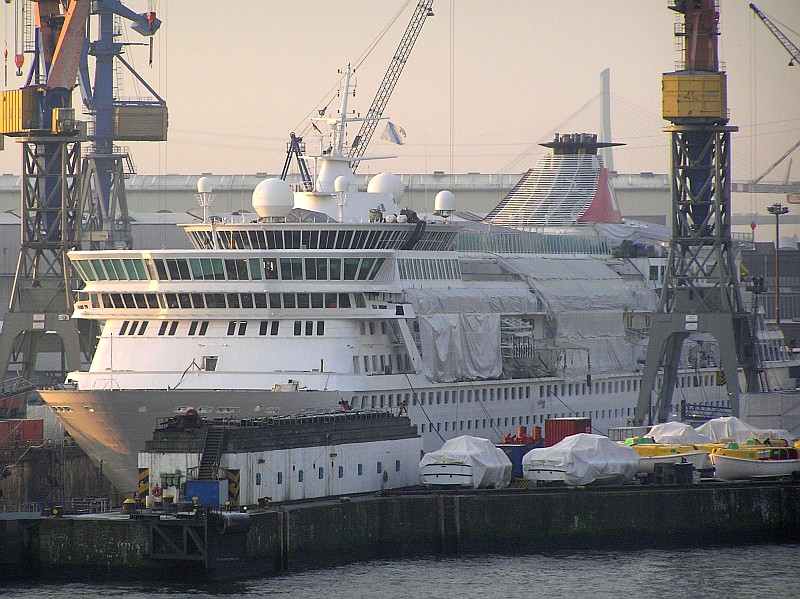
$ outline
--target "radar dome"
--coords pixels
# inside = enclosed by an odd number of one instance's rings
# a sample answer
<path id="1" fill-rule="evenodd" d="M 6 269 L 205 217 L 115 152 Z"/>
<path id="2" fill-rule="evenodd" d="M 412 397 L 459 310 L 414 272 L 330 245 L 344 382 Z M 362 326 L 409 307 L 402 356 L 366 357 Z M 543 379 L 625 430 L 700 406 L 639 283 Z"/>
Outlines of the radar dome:
<path id="1" fill-rule="evenodd" d="M 198 193 L 211 193 L 213 190 L 213 185 L 211 179 L 207 177 L 200 177 L 197 182 L 197 189 Z"/>
<path id="2" fill-rule="evenodd" d="M 404 194 L 404 186 L 401 180 L 398 176 L 391 173 L 384 172 L 378 174 L 370 180 L 367 187 L 367 191 L 371 193 L 390 193 L 393 197 L 395 203 L 399 203 Z"/>
<path id="3" fill-rule="evenodd" d="M 349 178 L 342 175 L 337 177 L 334 181 L 334 190 L 337 192 L 348 192 L 350 183 Z"/>
<path id="4" fill-rule="evenodd" d="M 449 190 L 443 190 L 436 194 L 434 205 L 435 213 L 443 216 L 447 216 L 456 210 L 456 205 L 454 195 Z"/>
<path id="5" fill-rule="evenodd" d="M 294 206 L 293 194 L 289 183 L 278 178 L 269 178 L 259 183 L 256 187 L 253 193 L 252 203 L 253 207 L 260 217 L 264 218 L 275 217 L 285 217 Z"/>

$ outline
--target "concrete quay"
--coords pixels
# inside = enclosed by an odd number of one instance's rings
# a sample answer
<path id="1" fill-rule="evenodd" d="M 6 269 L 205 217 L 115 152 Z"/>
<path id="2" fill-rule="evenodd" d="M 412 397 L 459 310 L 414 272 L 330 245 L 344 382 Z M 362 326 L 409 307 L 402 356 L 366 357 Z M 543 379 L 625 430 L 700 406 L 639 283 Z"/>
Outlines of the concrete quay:
<path id="1" fill-rule="evenodd" d="M 13 518 L 0 518 L 0 579 L 62 580 L 227 579 L 259 577 L 368 560 L 490 553 L 532 553 L 558 550 L 664 548 L 729 544 L 800 542 L 800 481 L 733 484 L 705 483 L 682 486 L 637 486 L 584 488 L 430 491 L 419 488 L 351 498 L 339 498 L 250 509 L 247 514 L 210 512 L 174 514 L 145 510 L 130 514 Z"/>

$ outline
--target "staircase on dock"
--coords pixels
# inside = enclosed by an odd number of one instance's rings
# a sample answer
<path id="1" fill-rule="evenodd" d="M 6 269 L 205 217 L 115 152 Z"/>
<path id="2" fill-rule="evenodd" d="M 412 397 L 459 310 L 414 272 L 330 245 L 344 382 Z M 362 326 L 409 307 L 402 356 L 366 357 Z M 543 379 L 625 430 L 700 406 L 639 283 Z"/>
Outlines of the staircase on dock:
<path id="1" fill-rule="evenodd" d="M 211 427 L 207 429 L 205 441 L 198 471 L 197 480 L 204 480 L 206 481 L 217 480 L 217 472 L 220 462 L 225 442 L 225 429 L 221 427 Z"/>

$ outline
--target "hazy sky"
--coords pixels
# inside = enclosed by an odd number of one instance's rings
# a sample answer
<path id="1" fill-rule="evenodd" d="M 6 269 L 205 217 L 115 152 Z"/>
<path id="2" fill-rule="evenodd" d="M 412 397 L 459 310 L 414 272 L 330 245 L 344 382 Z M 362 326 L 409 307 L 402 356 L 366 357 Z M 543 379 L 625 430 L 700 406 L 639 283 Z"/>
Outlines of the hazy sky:
<path id="1" fill-rule="evenodd" d="M 668 0 L 495 0 L 435 0 L 435 16 L 428 19 L 385 112 L 407 132 L 406 145 L 397 147 L 380 140 L 381 125 L 367 153 L 399 155 L 395 162 L 361 163 L 362 172 L 523 172 L 543 150 L 534 144 L 550 139 L 553 131 L 599 131 L 600 71 L 611 68 L 613 129 L 615 139 L 629 144 L 615 153 L 618 172 L 668 171 L 668 135 L 662 132 L 660 77 L 680 59 L 673 34 L 675 13 L 667 9 Z M 124 3 L 138 12 L 154 7 L 164 24 L 155 39 L 153 67 L 147 65 L 147 47 L 130 47 L 128 54 L 142 75 L 168 100 L 170 141 L 163 143 L 128 142 L 139 173 L 277 173 L 282 167 L 289 132 L 308 126 L 308 116 L 327 103 L 338 79 L 337 69 L 358 61 L 406 0 L 305 0 L 301 2 L 179 0 L 150 2 L 130 0 Z M 747 0 L 721 0 L 721 59 L 727 63 L 731 123 L 741 129 L 733 138 L 734 180 L 744 180 L 760 173 L 800 138 L 800 67 L 787 68 L 788 54 L 749 8 Z M 358 94 L 350 106 L 364 114 L 369 106 L 417 2 L 413 0 L 357 71 Z M 785 25 L 785 33 L 800 45 L 800 0 L 758 0 L 759 8 Z M 20 149 L 8 139 L 0 158 L 2 172 L 20 172 Z M 7 47 L 13 57 L 13 21 L 9 4 L 4 4 Z M 23 85 L 8 67 L 8 88 Z M 125 97 L 139 94 L 126 77 Z M 786 172 L 783 166 L 770 178 L 781 179 Z M 130 42 L 143 39 L 130 31 Z"/>

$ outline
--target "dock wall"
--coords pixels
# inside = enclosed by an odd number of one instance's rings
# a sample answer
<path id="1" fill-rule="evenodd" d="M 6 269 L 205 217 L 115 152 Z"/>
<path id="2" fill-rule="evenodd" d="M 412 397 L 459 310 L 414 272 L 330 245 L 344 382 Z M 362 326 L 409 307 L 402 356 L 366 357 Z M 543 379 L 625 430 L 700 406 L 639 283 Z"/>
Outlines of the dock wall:
<path id="1" fill-rule="evenodd" d="M 114 579 L 146 576 L 174 577 L 175 572 L 224 572 L 225 577 L 263 576 L 367 560 L 487 553 L 520 553 L 597 548 L 605 550 L 767 542 L 800 542 L 800 482 L 730 485 L 704 484 L 681 487 L 620 487 L 612 489 L 535 490 L 475 492 L 407 492 L 277 507 L 249 513 L 250 528 L 235 567 L 229 556 L 217 558 L 210 550 L 206 563 L 156 559 L 148 555 L 149 519 L 83 517 L 43 518 L 28 528 L 28 559 L 33 558 L 38 576 L 45 579 L 77 575 Z M 218 531 L 208 528 L 209 545 L 219 545 Z M 0 536 L 6 523 L 0 520 Z"/>
<path id="2" fill-rule="evenodd" d="M 29 503 L 66 503 L 66 498 L 81 497 L 107 497 L 120 501 L 125 498 L 108 482 L 103 473 L 77 445 L 26 447 L 15 449 L 0 449 L 0 471 L 4 471 L 5 476 L 0 476 L 0 507 L 21 505 Z"/>

